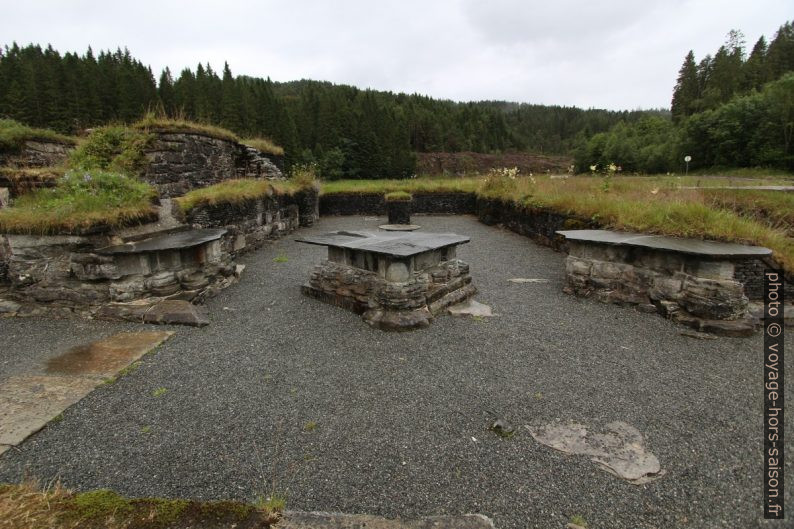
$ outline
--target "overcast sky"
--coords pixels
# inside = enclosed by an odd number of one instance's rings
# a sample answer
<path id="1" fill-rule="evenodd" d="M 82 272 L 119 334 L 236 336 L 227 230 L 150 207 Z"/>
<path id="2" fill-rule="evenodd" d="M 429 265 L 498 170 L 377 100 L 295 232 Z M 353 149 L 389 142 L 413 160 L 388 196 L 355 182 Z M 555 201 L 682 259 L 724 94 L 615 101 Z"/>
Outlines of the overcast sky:
<path id="1" fill-rule="evenodd" d="M 52 44 L 60 52 L 126 48 L 137 58 L 151 66 L 157 78 L 166 65 L 177 74 L 183 67 L 209 62 L 218 72 L 227 60 L 234 74 L 268 77 L 280 81 L 309 78 L 385 90 L 415 92 L 462 101 L 487 99 L 619 109 L 668 107 L 675 79 L 687 50 L 693 49 L 698 60 L 708 53 L 714 53 L 732 28 L 744 32 L 749 49 L 761 34 L 770 39 L 781 24 L 794 17 L 791 0 L 598 0 L 588 1 L 563 0 L 323 1 L 282 0 L 252 1 L 184 1 L 0 0 L 0 42 Z"/>

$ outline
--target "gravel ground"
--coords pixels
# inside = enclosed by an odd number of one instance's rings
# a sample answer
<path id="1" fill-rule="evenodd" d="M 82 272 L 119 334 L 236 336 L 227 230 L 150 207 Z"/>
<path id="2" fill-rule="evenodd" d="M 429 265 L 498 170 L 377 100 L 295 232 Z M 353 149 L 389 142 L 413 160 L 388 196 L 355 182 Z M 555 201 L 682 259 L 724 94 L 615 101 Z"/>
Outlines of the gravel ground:
<path id="1" fill-rule="evenodd" d="M 371 329 L 354 314 L 301 296 L 298 288 L 326 250 L 283 239 L 241 259 L 247 266 L 242 280 L 209 303 L 212 325 L 202 329 L 182 328 L 140 367 L 114 384 L 100 388 L 64 413 L 63 417 L 0 458 L 0 481 L 18 481 L 25 472 L 46 479 L 57 477 L 74 489 L 106 487 L 131 496 L 252 499 L 274 488 L 288 493 L 288 508 L 397 516 L 480 513 L 493 517 L 498 528 L 562 528 L 572 515 L 582 515 L 593 528 L 680 527 L 784 527 L 784 522 L 762 524 L 761 471 L 762 337 L 697 340 L 679 335 L 682 328 L 659 317 L 562 294 L 563 256 L 508 231 L 484 226 L 471 217 L 415 217 L 425 229 L 471 235 L 472 243 L 459 248 L 459 257 L 470 263 L 479 301 L 492 305 L 498 316 L 482 321 L 441 316 L 430 328 L 408 333 L 386 333 Z M 512 439 L 503 439 L 486 430 L 492 413 L 518 426 L 572 420 L 597 428 L 619 419 L 637 427 L 668 474 L 656 482 L 639 486 L 614 478 L 583 457 L 565 456 L 535 442 L 522 426 Z M 52 350 L 136 326 L 95 322 L 1 319 L 0 377 L 12 374 L 19 357 L 42 358 Z M 379 220 L 346 217 L 325 219 L 304 233 L 378 225 Z M 549 283 L 512 284 L 512 277 L 547 278 Z M 786 347 L 794 352 L 794 331 L 789 330 Z M 787 492 L 794 485 L 789 454 Z M 791 455 L 793 434 L 789 419 L 787 450 Z M 168 390 L 157 398 L 151 394 L 160 387 Z M 273 262 L 282 253 L 289 261 Z"/>

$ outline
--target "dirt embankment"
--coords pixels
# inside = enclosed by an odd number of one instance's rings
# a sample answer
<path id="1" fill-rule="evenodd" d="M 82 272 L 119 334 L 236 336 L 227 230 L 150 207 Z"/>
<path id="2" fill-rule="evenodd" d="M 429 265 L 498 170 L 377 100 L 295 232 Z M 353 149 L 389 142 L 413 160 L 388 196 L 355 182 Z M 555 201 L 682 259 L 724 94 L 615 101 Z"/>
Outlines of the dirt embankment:
<path id="1" fill-rule="evenodd" d="M 455 174 L 459 175 L 476 172 L 485 173 L 491 168 L 510 167 L 518 167 L 522 174 L 537 173 L 565 173 L 572 163 L 572 158 L 563 156 L 551 156 L 522 153 L 487 154 L 471 152 L 458 152 L 454 153 L 440 152 L 417 153 L 417 174 Z"/>

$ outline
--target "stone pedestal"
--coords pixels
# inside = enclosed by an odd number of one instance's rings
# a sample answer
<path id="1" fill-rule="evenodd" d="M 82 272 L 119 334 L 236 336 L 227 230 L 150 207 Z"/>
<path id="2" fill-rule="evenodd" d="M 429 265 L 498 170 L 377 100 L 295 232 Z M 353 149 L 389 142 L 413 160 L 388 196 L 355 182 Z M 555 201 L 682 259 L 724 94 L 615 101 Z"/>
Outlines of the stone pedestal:
<path id="1" fill-rule="evenodd" d="M 573 230 L 557 232 L 567 238 L 569 253 L 566 262 L 566 290 L 571 293 L 595 298 L 605 302 L 637 306 L 644 311 L 657 312 L 678 322 L 700 330 L 728 335 L 747 335 L 753 333 L 756 321 L 748 315 L 748 301 L 742 283 L 735 278 L 735 264 L 745 259 L 768 256 L 772 252 L 765 248 L 717 242 L 600 230 Z"/>
<path id="2" fill-rule="evenodd" d="M 384 330 L 406 330 L 428 326 L 435 315 L 451 305 L 464 301 L 477 292 L 471 281 L 468 265 L 456 258 L 456 245 L 468 242 L 468 238 L 452 234 L 402 233 L 337 232 L 320 236 L 298 239 L 303 242 L 328 246 L 328 259 L 315 267 L 308 282 L 301 288 L 304 294 L 360 314 L 367 323 Z"/>

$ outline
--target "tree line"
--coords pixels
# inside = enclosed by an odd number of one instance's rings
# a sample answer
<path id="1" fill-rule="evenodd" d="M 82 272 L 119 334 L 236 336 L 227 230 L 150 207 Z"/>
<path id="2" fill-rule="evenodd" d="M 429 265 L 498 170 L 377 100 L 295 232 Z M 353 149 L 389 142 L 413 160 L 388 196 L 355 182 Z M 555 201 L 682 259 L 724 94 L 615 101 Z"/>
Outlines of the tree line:
<path id="1" fill-rule="evenodd" d="M 656 116 L 645 116 L 632 123 L 620 122 L 606 132 L 597 133 L 579 145 L 575 152 L 576 165 L 585 170 L 592 165 L 603 167 L 611 163 L 619 164 L 624 171 L 651 173 L 682 171 L 685 167 L 684 156 L 692 156 L 691 168 L 732 167 L 772 167 L 794 171 L 794 22 L 785 22 L 769 44 L 764 36 L 760 37 L 747 56 L 743 34 L 735 30 L 728 33 L 726 41 L 714 55 L 707 55 L 698 63 L 692 50 L 688 52 L 680 70 L 673 93 L 670 120 Z"/>
<path id="2" fill-rule="evenodd" d="M 0 115 L 34 126 L 71 134 L 111 122 L 131 123 L 142 117 L 147 110 L 162 109 L 166 114 L 223 126 L 244 137 L 267 136 L 285 148 L 286 164 L 315 162 L 325 178 L 372 178 L 408 176 L 414 172 L 414 152 L 482 152 L 525 151 L 549 154 L 568 154 L 572 148 L 596 133 L 606 131 L 619 122 L 634 123 L 648 115 L 665 116 L 667 111 L 613 111 L 489 101 L 459 103 L 420 95 L 361 89 L 350 86 L 307 80 L 279 83 L 266 79 L 233 75 L 227 63 L 219 73 L 207 63 L 184 69 L 175 76 L 167 67 L 156 80 L 151 70 L 125 50 L 62 54 L 48 46 L 12 44 L 0 50 Z"/>

